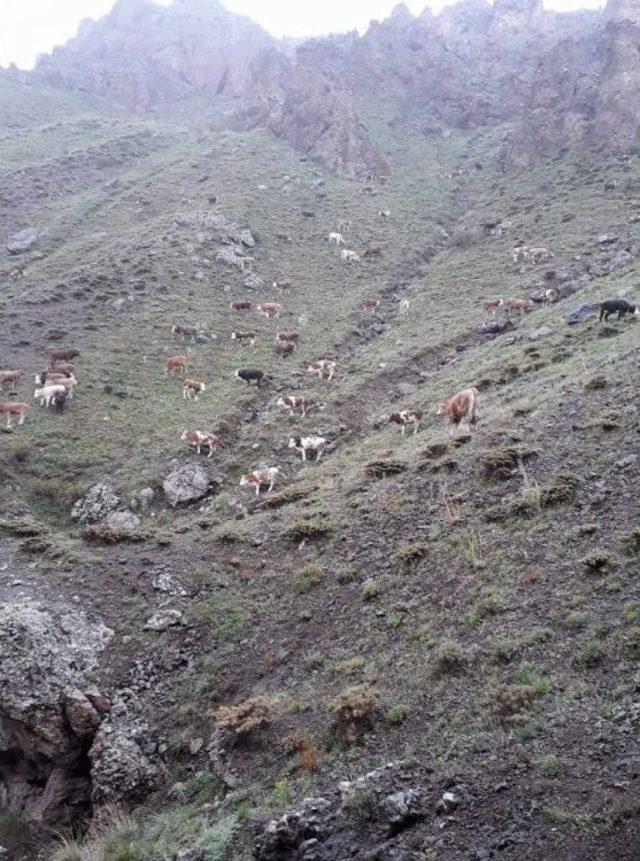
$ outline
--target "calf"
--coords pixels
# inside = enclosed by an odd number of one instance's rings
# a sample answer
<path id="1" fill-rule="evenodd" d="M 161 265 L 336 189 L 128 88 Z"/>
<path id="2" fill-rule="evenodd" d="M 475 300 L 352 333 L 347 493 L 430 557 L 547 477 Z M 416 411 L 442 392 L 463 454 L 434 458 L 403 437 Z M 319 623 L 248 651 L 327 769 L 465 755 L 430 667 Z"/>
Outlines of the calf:
<path id="1" fill-rule="evenodd" d="M 276 338 L 276 342 L 291 344 L 297 347 L 300 341 L 300 337 L 299 333 L 291 331 L 282 331 L 277 333 Z"/>
<path id="2" fill-rule="evenodd" d="M 462 420 L 467 420 L 470 427 L 478 423 L 479 391 L 475 388 L 467 388 L 441 403 L 437 414 L 445 416 L 445 421 L 449 426 L 450 433 L 452 436 L 459 426 Z"/>
<path id="3" fill-rule="evenodd" d="M 404 435 L 408 425 L 413 425 L 414 429 L 414 435 L 417 434 L 419 423 L 423 417 L 423 412 L 418 410 L 403 410 L 391 414 L 388 419 L 389 423 L 395 423 L 401 426 L 402 430 L 402 435 Z"/>
<path id="4" fill-rule="evenodd" d="M 363 310 L 377 311 L 380 305 L 380 300 L 371 298 L 364 298 L 362 302 L 361 306 Z"/>
<path id="5" fill-rule="evenodd" d="M 34 399 L 40 400 L 40 405 L 48 408 L 56 395 L 64 393 L 67 391 L 64 385 L 58 384 L 54 384 L 50 385 L 47 385 L 34 391 Z"/>
<path id="6" fill-rule="evenodd" d="M 7 429 L 12 427 L 11 420 L 13 416 L 18 416 L 18 425 L 23 425 L 27 412 L 29 408 L 27 404 L 12 401 L 0 403 L 0 415 L 6 415 L 7 419 L 6 425 Z"/>
<path id="7" fill-rule="evenodd" d="M 55 350 L 51 352 L 51 361 L 55 362 L 59 360 L 70 361 L 79 356 L 81 354 L 76 349 L 68 347 Z"/>
<path id="8" fill-rule="evenodd" d="M 197 454 L 200 454 L 203 446 L 207 446 L 209 450 L 207 457 L 211 457 L 214 449 L 220 446 L 220 441 L 218 437 L 211 433 L 196 431 L 191 431 L 185 430 L 181 436 L 181 440 L 196 449 Z"/>
<path id="9" fill-rule="evenodd" d="M 71 395 L 70 391 L 66 391 L 63 393 L 59 393 L 53 396 L 51 403 L 55 411 L 60 414 L 64 411 L 67 401 L 71 399 Z"/>
<path id="10" fill-rule="evenodd" d="M 518 312 L 522 314 L 529 310 L 533 307 L 533 302 L 528 299 L 508 298 L 505 303 L 509 317 L 512 312 Z"/>
<path id="11" fill-rule="evenodd" d="M 391 211 L 387 209 L 388 210 L 379 210 L 378 213 L 378 217 L 385 219 L 389 219 L 391 216 Z"/>
<path id="12" fill-rule="evenodd" d="M 249 300 L 235 300 L 230 303 L 230 309 L 238 312 L 247 311 L 251 310 L 252 306 L 252 302 Z"/>
<path id="13" fill-rule="evenodd" d="M 246 486 L 255 488 L 256 496 L 259 497 L 261 487 L 269 485 L 267 492 L 272 492 L 276 477 L 280 470 L 276 467 L 270 467 L 245 474 L 240 478 L 240 487 Z"/>
<path id="14" fill-rule="evenodd" d="M 24 370 L 4 370 L 0 372 L 0 388 L 4 391 L 7 387 L 13 390 L 17 382 L 24 374 Z"/>
<path id="15" fill-rule="evenodd" d="M 483 304 L 483 308 L 486 313 L 491 313 L 495 314 L 499 308 L 501 308 L 504 304 L 504 299 L 499 298 L 489 300 Z"/>
<path id="16" fill-rule="evenodd" d="M 63 372 L 56 370 L 50 371 L 46 370 L 34 375 L 34 382 L 39 385 L 45 385 L 48 383 L 61 383 L 73 377 L 72 372 Z"/>
<path id="17" fill-rule="evenodd" d="M 345 241 L 344 237 L 341 233 L 337 232 L 330 232 L 328 235 L 329 244 L 344 245 Z"/>
<path id="18" fill-rule="evenodd" d="M 360 257 L 355 251 L 347 249 L 343 249 L 340 255 L 342 262 L 347 264 L 358 263 L 362 260 Z"/>
<path id="19" fill-rule="evenodd" d="M 351 220 L 337 219 L 335 226 L 336 232 L 343 234 L 350 232 L 352 224 Z"/>
<path id="20" fill-rule="evenodd" d="M 622 319 L 629 314 L 640 315 L 640 308 L 622 299 L 615 299 L 613 300 L 606 300 L 600 303 L 599 322 L 607 321 L 610 316 L 617 313 L 618 319 Z"/>
<path id="21" fill-rule="evenodd" d="M 283 396 L 277 401 L 277 405 L 287 411 L 290 417 L 296 409 L 300 410 L 302 416 L 305 416 L 310 407 L 314 402 L 313 400 L 302 396 Z"/>
<path id="22" fill-rule="evenodd" d="M 57 360 L 52 363 L 51 371 L 68 374 L 72 374 L 74 370 L 74 366 L 73 362 L 60 360 Z"/>
<path id="23" fill-rule="evenodd" d="M 264 377 L 264 373 L 262 370 L 254 369 L 239 369 L 234 374 L 236 378 L 244 380 L 249 386 L 253 382 L 255 382 L 256 387 L 259 387 Z"/>
<path id="24" fill-rule="evenodd" d="M 273 318 L 278 319 L 280 315 L 282 308 L 281 304 L 268 302 L 270 303 L 262 303 L 257 305 L 256 309 L 258 313 L 270 319 Z"/>
<path id="25" fill-rule="evenodd" d="M 318 373 L 319 379 L 324 379 L 325 374 L 326 372 L 328 381 L 330 381 L 334 374 L 338 362 L 324 359 L 322 360 L 318 360 L 312 363 L 308 367 L 308 372 L 314 374 Z"/>
<path id="26" fill-rule="evenodd" d="M 183 399 L 195 400 L 195 402 L 199 401 L 199 395 L 205 391 L 206 387 L 205 383 L 189 378 L 190 379 L 185 379 L 183 389 Z"/>
<path id="27" fill-rule="evenodd" d="M 175 336 L 181 335 L 185 339 L 189 337 L 194 344 L 197 338 L 198 332 L 198 327 L 191 325 L 176 324 L 172 327 L 171 334 Z"/>
<path id="28" fill-rule="evenodd" d="M 242 345 L 248 342 L 251 346 L 255 346 L 256 342 L 257 334 L 254 332 L 231 332 L 231 339 L 238 341 Z"/>
<path id="29" fill-rule="evenodd" d="M 553 255 L 550 250 L 545 247 L 532 247 L 527 249 L 527 254 L 525 258 L 534 264 L 539 263 L 546 262 L 552 259 Z"/>
<path id="30" fill-rule="evenodd" d="M 169 357 L 165 364 L 164 370 L 164 374 L 168 375 L 172 374 L 176 371 L 181 371 L 186 372 L 187 360 L 187 356 L 174 355 L 176 356 Z"/>
<path id="31" fill-rule="evenodd" d="M 555 304 L 560 298 L 560 293 L 558 289 L 554 287 L 546 290 L 544 294 L 544 304 L 547 305 Z"/>
<path id="32" fill-rule="evenodd" d="M 298 436 L 290 438 L 288 447 L 293 448 L 300 452 L 302 456 L 302 460 L 307 461 L 307 452 L 314 452 L 316 461 L 320 460 L 327 443 L 327 438 L 315 435 L 304 437 Z"/>
<path id="33" fill-rule="evenodd" d="M 309 218 L 315 217 L 315 213 L 313 210 L 305 208 L 301 208 L 303 209 L 300 209 L 300 215 L 304 217 Z"/>

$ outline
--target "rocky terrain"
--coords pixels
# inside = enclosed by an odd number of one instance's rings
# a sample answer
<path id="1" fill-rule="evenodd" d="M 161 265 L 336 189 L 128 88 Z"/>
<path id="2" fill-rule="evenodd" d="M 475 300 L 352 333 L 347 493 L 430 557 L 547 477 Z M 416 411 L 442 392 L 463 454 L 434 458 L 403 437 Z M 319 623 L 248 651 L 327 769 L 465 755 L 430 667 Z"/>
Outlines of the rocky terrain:
<path id="1" fill-rule="evenodd" d="M 635 3 L 610 1 L 603 13 L 550 14 L 534 1 L 463 2 L 439 14 L 414 17 L 402 6 L 366 31 L 291 46 L 209 0 L 177 0 L 171 7 L 121 0 L 110 14 L 40 61 L 34 72 L 0 71 L 0 368 L 26 371 L 6 398 L 30 404 L 26 422 L 0 432 L 0 856 L 19 861 L 249 861 L 564 859 L 636 859 L 640 854 L 638 763 L 640 622 L 636 317 L 598 322 L 599 301 L 616 296 L 639 301 L 640 161 L 637 146 L 639 20 Z M 33 401 L 32 378 L 63 345 L 77 348 L 75 395 L 60 414 Z M 443 399 L 469 385 L 480 390 L 480 425 L 450 438 L 436 408 Z M 188 375 L 207 383 L 198 402 L 182 399 L 182 375 L 165 376 L 163 363 L 173 354 L 187 355 Z M 259 496 L 238 484 L 243 473 L 268 465 L 281 469 L 273 492 Z M 288 438 L 309 432 L 327 437 L 324 458 L 303 463 Z M 209 459 L 180 442 L 185 428 L 214 432 L 221 442 Z M 418 434 L 402 436 L 388 413 L 408 407 L 425 411 Z M 507 296 L 532 299 L 525 314 L 484 313 L 484 301 Z M 345 242 L 362 260 L 346 266 L 327 234 L 346 218 Z M 286 416 L 277 401 L 289 393 L 313 399 L 309 414 Z M 289 358 L 274 350 L 277 331 L 299 331 L 301 343 Z M 513 258 L 519 242 L 552 250 L 546 264 Z M 338 361 L 332 382 L 308 375 L 308 364 L 322 357 Z M 240 367 L 265 370 L 265 385 L 250 388 L 233 374 Z M 280 320 L 257 316 L 255 304 L 281 302 Z M 230 339 L 236 330 L 257 332 L 255 347 Z M 196 327 L 193 339 L 171 333 L 175 323 Z M 248 314 L 230 310 L 236 298 L 254 303 Z"/>

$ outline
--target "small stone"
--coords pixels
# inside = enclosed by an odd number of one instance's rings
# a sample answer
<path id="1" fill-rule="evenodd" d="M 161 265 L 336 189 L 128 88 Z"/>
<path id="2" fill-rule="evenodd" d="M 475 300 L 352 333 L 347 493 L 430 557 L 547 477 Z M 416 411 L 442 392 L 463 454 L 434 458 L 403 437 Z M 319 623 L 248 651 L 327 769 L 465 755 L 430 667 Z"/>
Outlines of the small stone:
<path id="1" fill-rule="evenodd" d="M 151 616 L 144 626 L 144 630 L 162 631 L 166 630 L 170 627 L 180 624 L 183 617 L 182 612 L 172 609 L 165 609 L 157 612 Z"/>

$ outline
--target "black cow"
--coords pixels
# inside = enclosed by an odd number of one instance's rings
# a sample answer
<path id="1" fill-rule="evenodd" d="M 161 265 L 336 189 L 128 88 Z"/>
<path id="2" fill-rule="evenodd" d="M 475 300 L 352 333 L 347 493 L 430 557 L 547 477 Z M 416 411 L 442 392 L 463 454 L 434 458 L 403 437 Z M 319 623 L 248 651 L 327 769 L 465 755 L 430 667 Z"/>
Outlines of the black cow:
<path id="1" fill-rule="evenodd" d="M 617 313 L 618 319 L 622 319 L 628 314 L 640 315 L 640 309 L 635 305 L 621 299 L 616 299 L 612 300 L 606 300 L 600 303 L 600 308 L 599 321 L 605 320 L 605 323 L 610 316 Z"/>
<path id="2" fill-rule="evenodd" d="M 249 386 L 254 381 L 257 387 L 260 385 L 264 377 L 264 373 L 262 370 L 254 369 L 240 369 L 235 372 L 236 377 L 245 381 Z"/>

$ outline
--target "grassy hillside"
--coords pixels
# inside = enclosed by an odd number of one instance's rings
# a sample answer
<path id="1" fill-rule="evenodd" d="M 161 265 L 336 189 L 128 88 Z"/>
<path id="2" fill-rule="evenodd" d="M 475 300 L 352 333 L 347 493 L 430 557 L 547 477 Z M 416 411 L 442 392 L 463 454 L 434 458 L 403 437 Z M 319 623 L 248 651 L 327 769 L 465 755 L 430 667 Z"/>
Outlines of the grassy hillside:
<path id="1" fill-rule="evenodd" d="M 637 669 L 639 642 L 636 367 L 638 326 L 634 320 L 568 327 L 561 318 L 580 303 L 635 291 L 636 259 L 611 275 L 589 279 L 578 293 L 550 307 L 537 307 L 502 336 L 482 334 L 482 302 L 493 296 L 526 296 L 543 281 L 545 267 L 515 267 L 510 252 L 517 239 L 553 249 L 555 270 L 597 261 L 628 245 L 635 255 L 639 158 L 589 165 L 568 154 L 520 175 L 503 176 L 495 167 L 498 135 L 478 132 L 439 140 L 390 134 L 383 109 L 372 106 L 369 122 L 394 167 L 391 180 L 371 197 L 356 185 L 320 172 L 265 134 L 200 133 L 105 115 L 92 119 L 48 90 L 48 103 L 1 132 L 0 153 L 3 233 L 34 225 L 42 234 L 35 252 L 1 259 L 3 338 L 0 366 L 39 370 L 54 346 L 77 346 L 78 393 L 63 416 L 33 407 L 24 426 L 0 437 L 4 516 L 35 514 L 46 534 L 40 547 L 3 533 L 14 577 L 43 597 L 75 597 L 117 631 L 104 682 L 113 690 L 127 684 L 135 660 L 153 666 L 155 679 L 143 711 L 162 738 L 168 786 L 133 815 L 112 817 L 83 841 L 58 848 L 56 858 L 167 859 L 181 848 L 200 847 L 208 861 L 249 858 L 254 824 L 390 761 L 405 760 L 429 798 L 426 819 L 392 839 L 376 858 L 638 858 Z M 184 428 L 222 431 L 223 445 L 206 467 L 221 483 L 220 493 L 193 509 L 169 511 L 158 494 L 136 544 L 88 545 L 68 518 L 71 503 L 93 482 L 108 478 L 125 497 L 148 485 L 156 488 L 174 464 L 195 457 L 179 440 Z M 240 740 L 228 764 L 234 781 L 190 742 L 212 734 L 216 708 L 263 697 L 265 725 Z M 217 262 L 215 230 L 183 225 L 197 213 L 221 214 L 253 231 L 259 289 L 243 287 L 244 275 Z M 470 384 L 481 390 L 481 425 L 450 442 L 436 409 L 441 399 Z M 157 634 L 142 629 L 159 600 L 150 579 L 158 569 L 169 570 L 186 588 L 169 603 L 184 612 L 186 625 Z M 279 465 L 283 474 L 270 503 L 238 518 L 239 475 L 261 465 Z M 353 220 L 347 247 L 381 246 L 382 258 L 346 268 L 325 238 L 338 217 Z M 198 405 L 182 401 L 179 381 L 161 374 L 167 356 L 185 350 L 192 375 L 209 387 Z M 303 466 L 286 444 L 293 430 L 323 432 L 332 443 L 324 461 Z M 419 407 L 427 414 L 418 436 L 405 438 L 384 420 L 392 408 Z M 229 301 L 282 301 L 281 322 L 232 314 Z M 318 404 L 306 418 L 287 419 L 275 406 L 279 395 L 308 393 Z M 199 324 L 218 336 L 209 344 L 184 345 L 170 335 L 175 322 Z M 301 331 L 302 345 L 287 361 L 273 355 L 275 332 L 284 327 Z M 375 830 L 365 800 L 353 820 L 363 859 Z M 333 382 L 320 382 L 305 373 L 309 361 L 323 356 L 340 360 Z M 262 367 L 272 381 L 252 392 L 232 375 L 237 367 Z M 495 213 L 514 223 L 508 237 L 485 238 L 480 225 Z M 364 713 L 346 732 L 336 717 L 340 695 Z M 453 818 L 441 817 L 435 803 L 450 788 L 462 802 Z M 239 347 L 229 336 L 236 327 L 260 332 L 257 347 Z M 364 296 L 382 299 L 377 316 L 359 309 Z M 295 287 L 282 297 L 270 285 L 289 278 Z M 32 403 L 31 383 L 25 376 L 17 397 Z M 411 299 L 407 318 L 396 313 L 400 295 Z M 620 237 L 617 246 L 598 245 L 601 234 Z M 276 232 L 290 233 L 294 243 L 276 243 Z"/>

